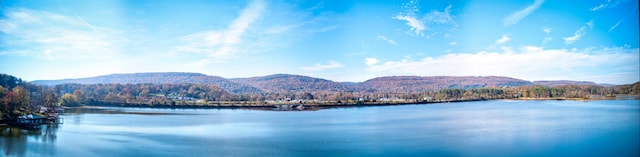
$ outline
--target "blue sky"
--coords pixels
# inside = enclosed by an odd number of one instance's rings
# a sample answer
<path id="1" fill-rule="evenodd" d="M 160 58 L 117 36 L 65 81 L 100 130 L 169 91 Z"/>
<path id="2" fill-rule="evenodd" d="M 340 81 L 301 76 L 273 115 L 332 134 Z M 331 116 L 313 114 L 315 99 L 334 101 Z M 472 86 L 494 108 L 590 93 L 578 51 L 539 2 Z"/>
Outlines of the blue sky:
<path id="1" fill-rule="evenodd" d="M 508 76 L 528 80 L 582 80 L 617 84 L 632 83 L 640 80 L 638 16 L 638 1 L 630 0 L 560 1 L 547 0 L 513 1 L 356 1 L 331 0 L 317 1 L 287 0 L 209 1 L 140 0 L 132 1 L 100 0 L 85 1 L 57 0 L 27 1 L 2 0 L 0 4 L 0 71 L 29 80 L 75 78 L 120 73 L 151 72 L 196 72 L 229 78 L 267 75 L 281 73 L 305 75 L 333 80 L 358 82 L 375 77 L 397 75 L 438 76 Z"/>

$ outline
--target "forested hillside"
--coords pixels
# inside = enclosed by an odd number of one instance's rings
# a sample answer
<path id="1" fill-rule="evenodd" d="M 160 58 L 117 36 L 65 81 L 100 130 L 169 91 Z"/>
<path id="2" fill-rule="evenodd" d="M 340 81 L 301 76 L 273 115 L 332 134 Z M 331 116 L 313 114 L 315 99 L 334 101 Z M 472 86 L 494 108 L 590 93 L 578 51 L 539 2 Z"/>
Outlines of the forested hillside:
<path id="1" fill-rule="evenodd" d="M 271 75 L 259 77 L 241 78 L 231 79 L 231 81 L 252 86 L 257 88 L 265 92 L 271 92 L 269 93 L 278 92 L 349 92 L 354 91 L 355 86 L 350 86 L 350 85 L 332 81 L 324 79 L 316 78 L 306 76 L 283 74 L 274 74 L 276 75 Z"/>
<path id="2" fill-rule="evenodd" d="M 554 86 L 571 85 L 598 85 L 597 83 L 588 81 L 580 81 L 562 80 L 545 80 L 543 81 L 533 81 L 533 84 L 545 86 Z"/>
<path id="3" fill-rule="evenodd" d="M 73 79 L 55 80 L 38 80 L 30 82 L 36 84 L 48 85 L 50 86 L 69 83 L 86 84 L 139 84 L 143 83 L 158 84 L 196 84 L 215 85 L 231 93 L 258 93 L 262 91 L 254 87 L 236 83 L 221 77 L 215 76 L 210 76 L 198 73 L 170 72 L 166 72 L 164 73 L 143 73 L 121 74 L 116 74 L 94 77 Z"/>
<path id="4" fill-rule="evenodd" d="M 4 106 L 19 106 L 10 110 L 25 109 L 40 105 L 63 105 L 72 106 L 86 104 L 128 104 L 148 106 L 178 105 L 197 106 L 254 105 L 263 106 L 270 104 L 291 103 L 302 103 L 318 105 L 348 104 L 353 105 L 359 104 L 364 105 L 461 101 L 520 98 L 527 99 L 610 99 L 622 94 L 640 95 L 640 83 L 606 87 L 578 81 L 560 81 L 570 85 L 559 85 L 553 82 L 541 82 L 555 86 L 535 85 L 528 81 L 508 77 L 492 76 L 480 77 L 470 76 L 464 77 L 442 76 L 430 76 L 426 77 L 412 76 L 400 76 L 380 77 L 357 83 L 342 83 L 323 79 L 297 75 L 279 74 L 259 77 L 228 79 L 196 73 L 138 73 L 136 74 L 118 74 L 94 77 L 90 78 L 53 81 L 33 81 L 42 84 L 58 84 L 53 86 L 36 85 L 22 81 L 18 78 L 8 75 L 2 75 L 1 83 L 4 88 L 0 88 L 0 95 Z M 27 96 L 17 100 L 17 94 Z"/>
<path id="5" fill-rule="evenodd" d="M 139 103 L 152 105 L 157 104 L 167 105 L 174 104 L 181 101 L 179 100 L 190 101 L 203 101 L 200 103 L 205 103 L 208 101 L 229 101 L 236 99 L 233 95 L 214 85 L 196 84 L 143 84 L 138 84 L 63 84 L 55 86 L 55 90 L 62 94 L 65 93 L 72 93 L 80 102 L 93 102 L 126 103 Z"/>
<path id="6" fill-rule="evenodd" d="M 416 76 L 400 76 L 380 77 L 357 83 L 343 83 L 319 78 L 297 75 L 279 74 L 257 77 L 227 79 L 216 76 L 212 76 L 196 73 L 189 73 L 170 72 L 166 73 L 148 73 L 116 74 L 86 78 L 58 80 L 41 80 L 33 81 L 34 84 L 55 85 L 68 83 L 87 84 L 138 84 L 142 83 L 161 84 L 180 84 L 184 83 L 193 84 L 208 84 L 215 85 L 225 90 L 230 93 L 241 94 L 246 94 L 266 92 L 268 93 L 283 92 L 388 92 L 407 92 L 434 91 L 451 88 L 462 89 L 493 87 L 509 87 L 527 85 L 532 85 L 531 82 L 514 78 L 493 76 L 480 77 L 468 76 L 464 77 L 442 76 L 428 76 L 424 77 Z"/>
<path id="7" fill-rule="evenodd" d="M 475 88 L 498 87 L 508 87 L 528 85 L 532 85 L 532 83 L 528 81 L 507 77 L 489 76 L 483 77 L 467 76 L 463 77 L 445 76 L 430 76 L 426 77 L 412 76 L 391 76 L 389 77 L 381 77 L 368 80 L 360 84 L 362 87 L 368 91 L 385 92 L 408 92 L 431 91 L 435 91 L 443 89 L 448 89 L 452 88 L 457 89 L 470 89 Z"/>

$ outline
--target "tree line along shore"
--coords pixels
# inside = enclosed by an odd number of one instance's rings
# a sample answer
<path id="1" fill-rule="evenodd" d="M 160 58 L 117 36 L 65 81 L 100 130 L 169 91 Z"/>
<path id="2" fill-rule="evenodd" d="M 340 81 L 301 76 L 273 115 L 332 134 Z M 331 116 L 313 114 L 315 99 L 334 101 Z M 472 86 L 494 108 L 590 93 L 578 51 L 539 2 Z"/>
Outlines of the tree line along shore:
<path id="1" fill-rule="evenodd" d="M 342 107 L 349 106 L 370 106 L 432 103 L 492 100 L 500 99 L 537 100 L 580 100 L 613 99 L 617 96 L 626 95 L 632 95 L 636 97 L 640 94 L 640 82 L 632 84 L 605 87 L 596 85 L 570 85 L 552 86 L 530 85 L 474 88 L 447 88 L 438 90 L 420 91 L 405 91 L 401 89 L 393 91 L 293 91 L 267 92 L 231 93 L 217 86 L 208 84 L 191 84 L 187 83 L 175 84 L 152 84 L 148 83 L 126 84 L 77 84 L 71 83 L 49 86 L 32 84 L 10 75 L 0 74 L 0 93 L 1 121 L 9 120 L 29 114 L 45 116 L 43 110 L 51 110 L 59 106 L 76 107 L 88 105 L 93 106 L 151 107 L 168 108 L 192 108 L 196 107 L 219 108 L 264 108 L 288 106 L 311 108 Z"/>

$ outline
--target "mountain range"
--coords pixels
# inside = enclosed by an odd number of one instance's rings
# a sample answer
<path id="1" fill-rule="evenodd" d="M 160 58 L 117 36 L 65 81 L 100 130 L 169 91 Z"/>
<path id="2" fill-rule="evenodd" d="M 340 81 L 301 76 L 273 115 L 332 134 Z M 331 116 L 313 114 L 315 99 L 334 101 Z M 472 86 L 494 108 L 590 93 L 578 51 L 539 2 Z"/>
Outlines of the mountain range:
<path id="1" fill-rule="evenodd" d="M 598 84 L 594 82 L 588 81 L 581 81 L 563 80 L 555 80 L 553 81 L 535 81 L 531 82 L 537 85 L 550 86 L 559 86 L 572 84 L 573 85 L 595 85 L 607 87 L 610 86 L 616 86 L 612 84 Z"/>
<path id="2" fill-rule="evenodd" d="M 30 83 L 51 86 L 61 84 L 73 83 L 82 84 L 136 84 L 141 83 L 164 84 L 208 84 L 217 86 L 231 93 L 241 94 L 242 93 L 263 93 L 286 92 L 398 92 L 433 91 L 448 88 L 462 88 L 507 87 L 529 85 L 555 86 L 572 84 L 581 85 L 599 85 L 593 82 L 560 80 L 561 81 L 535 81 L 533 82 L 515 78 L 500 76 L 389 76 L 373 78 L 362 82 L 337 82 L 325 79 L 306 76 L 286 74 L 277 74 L 257 77 L 241 78 L 231 78 L 229 79 L 217 76 L 211 76 L 198 73 L 176 72 L 163 72 L 159 73 L 143 73 L 115 74 L 85 78 L 54 80 L 35 80 Z"/>

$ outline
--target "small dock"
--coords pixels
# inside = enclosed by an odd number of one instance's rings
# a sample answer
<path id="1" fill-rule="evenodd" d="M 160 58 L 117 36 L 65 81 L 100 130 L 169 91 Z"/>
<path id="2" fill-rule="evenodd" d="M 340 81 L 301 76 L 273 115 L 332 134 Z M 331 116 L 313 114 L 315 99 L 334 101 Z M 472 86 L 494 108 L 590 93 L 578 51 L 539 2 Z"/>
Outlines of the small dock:
<path id="1" fill-rule="evenodd" d="M 8 124 L 13 125 L 23 128 L 28 129 L 39 129 L 41 125 L 46 123 L 47 122 L 47 118 L 32 114 L 28 114 L 28 115 L 19 116 L 14 120 L 16 121 L 9 121 L 10 123 Z"/>

